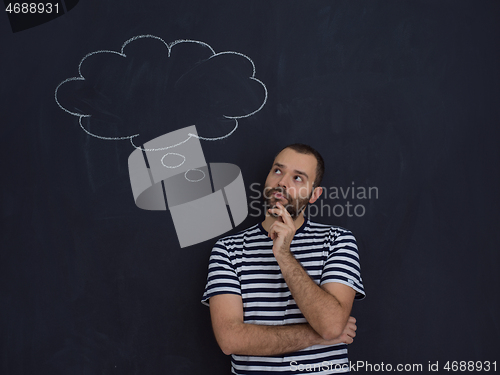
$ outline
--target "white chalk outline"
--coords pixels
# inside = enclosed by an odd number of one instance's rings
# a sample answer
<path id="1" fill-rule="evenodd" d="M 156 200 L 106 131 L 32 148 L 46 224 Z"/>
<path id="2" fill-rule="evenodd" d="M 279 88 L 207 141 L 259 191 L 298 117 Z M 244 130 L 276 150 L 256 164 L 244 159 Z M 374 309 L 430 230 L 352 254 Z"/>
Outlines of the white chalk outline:
<path id="1" fill-rule="evenodd" d="M 139 146 L 135 145 L 132 137 L 130 140 L 133 146 L 136 148 L 147 152 L 148 151 L 152 152 L 153 151 L 161 151 L 178 146 L 185 143 L 191 139 L 192 138 L 196 138 L 201 140 L 210 141 L 215 141 L 223 139 L 228 137 L 235 132 L 238 127 L 238 123 L 237 119 L 233 119 L 235 120 L 235 126 L 229 133 L 224 136 L 214 138 L 210 138 L 202 137 L 192 133 L 188 133 L 188 137 L 184 140 L 174 145 L 164 147 L 160 148 L 153 148 L 151 149 L 147 148 L 143 148 Z"/>
<path id="2" fill-rule="evenodd" d="M 206 43 L 200 41 L 185 39 L 180 39 L 167 44 L 162 38 L 149 34 L 145 34 L 132 37 L 123 43 L 120 52 L 109 50 L 100 50 L 89 53 L 83 57 L 79 64 L 78 69 L 79 76 L 69 78 L 61 82 L 55 89 L 54 97 L 57 104 L 61 109 L 70 114 L 79 118 L 79 125 L 87 134 L 102 140 L 120 140 L 129 139 L 133 147 L 145 151 L 160 151 L 175 147 L 186 142 L 193 137 L 207 141 L 214 141 L 223 139 L 228 137 L 234 133 L 238 126 L 238 119 L 249 117 L 260 111 L 266 103 L 268 98 L 268 93 L 267 88 L 264 83 L 255 77 L 256 71 L 254 62 L 247 56 L 241 53 L 233 51 L 228 51 L 216 53 L 211 46 Z M 207 47 L 213 54 L 207 59 L 226 54 L 234 54 L 245 58 L 252 64 L 252 74 L 249 78 L 259 83 L 264 89 L 264 98 L 263 102 L 259 108 L 249 114 L 238 116 L 230 116 L 222 115 L 226 118 L 235 120 L 235 126 L 230 132 L 223 136 L 210 138 L 204 137 L 189 133 L 187 139 L 175 145 L 152 149 L 145 149 L 134 144 L 133 139 L 140 134 L 118 137 L 106 137 L 95 134 L 85 129 L 82 123 L 82 118 L 89 118 L 93 115 L 76 113 L 69 110 L 62 106 L 57 97 L 59 88 L 64 84 L 71 81 L 86 80 L 81 71 L 81 67 L 83 63 L 88 57 L 101 53 L 110 53 L 118 55 L 125 58 L 127 57 L 124 51 L 125 47 L 132 42 L 143 38 L 152 38 L 160 41 L 168 48 L 168 57 L 170 57 L 172 49 L 175 45 L 182 43 L 196 43 Z"/>
<path id="3" fill-rule="evenodd" d="M 203 172 L 204 171 L 196 168 L 191 169 L 187 170 L 184 174 L 185 179 L 190 182 L 198 182 L 202 180 L 206 177 L 206 174 Z M 187 175 L 187 173 L 190 171 L 198 171 L 202 173 L 204 175 L 200 179 L 194 180 L 188 178 Z"/>
<path id="4" fill-rule="evenodd" d="M 166 153 L 161 159 L 161 163 L 164 167 L 168 168 L 173 169 L 177 168 L 184 164 L 186 160 L 186 157 L 183 155 L 176 153 Z M 179 156 L 183 158 L 183 160 L 179 165 L 173 166 L 168 166 L 164 164 L 163 159 L 169 155 L 174 155 Z"/>
<path id="5" fill-rule="evenodd" d="M 254 62 L 247 56 L 241 53 L 233 51 L 228 51 L 216 53 L 211 46 L 206 43 L 200 41 L 185 39 L 179 39 L 168 44 L 162 38 L 149 34 L 145 34 L 132 37 L 123 43 L 120 52 L 109 50 L 100 50 L 89 53 L 83 57 L 78 66 L 78 77 L 71 77 L 61 82 L 55 89 L 54 97 L 57 104 L 60 108 L 71 115 L 79 117 L 79 126 L 89 135 L 104 140 L 122 140 L 129 139 L 133 147 L 146 152 L 161 151 L 173 148 L 187 142 L 192 138 L 207 141 L 215 141 L 224 139 L 232 135 L 238 129 L 238 119 L 249 117 L 260 111 L 266 103 L 268 98 L 268 93 L 267 88 L 264 83 L 255 77 L 256 71 Z M 135 144 L 133 139 L 140 134 L 118 137 L 106 137 L 95 134 L 86 129 L 82 123 L 82 118 L 91 118 L 92 115 L 73 112 L 62 106 L 58 99 L 58 90 L 64 84 L 71 81 L 86 80 L 81 71 L 82 63 L 91 56 L 102 53 L 111 53 L 126 58 L 127 56 L 124 52 L 125 47 L 132 42 L 143 38 L 152 38 L 160 41 L 168 48 L 168 57 L 171 57 L 172 48 L 176 45 L 182 43 L 196 43 L 206 47 L 210 50 L 212 54 L 206 61 L 215 57 L 227 54 L 232 54 L 246 58 L 252 64 L 252 75 L 248 78 L 257 82 L 264 88 L 264 99 L 260 107 L 254 111 L 248 114 L 239 116 L 229 116 L 223 115 L 224 118 L 235 120 L 235 127 L 228 133 L 219 137 L 203 137 L 192 133 L 188 133 L 188 138 L 174 145 L 159 148 L 149 149 L 144 148 Z M 177 168 L 184 164 L 186 160 L 186 156 L 176 153 L 167 153 L 161 159 L 161 164 L 167 168 Z M 180 155 L 184 160 L 179 165 L 174 167 L 165 165 L 163 159 L 168 155 Z M 187 180 L 191 182 L 197 182 L 205 179 L 205 173 L 198 169 L 191 169 L 203 172 L 203 177 L 198 180 L 192 180 L 187 177 L 187 173 L 191 170 L 186 171 L 184 175 Z"/>

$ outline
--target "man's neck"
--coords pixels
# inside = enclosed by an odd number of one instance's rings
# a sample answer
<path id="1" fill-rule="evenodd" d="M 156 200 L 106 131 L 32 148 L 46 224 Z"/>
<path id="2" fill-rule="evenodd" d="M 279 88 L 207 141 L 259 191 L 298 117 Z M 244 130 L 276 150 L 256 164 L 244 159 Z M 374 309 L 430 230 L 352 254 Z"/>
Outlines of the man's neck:
<path id="1" fill-rule="evenodd" d="M 268 233 L 271 226 L 275 221 L 280 220 L 282 220 L 278 217 L 275 217 L 269 214 L 266 214 L 265 220 L 262 222 L 262 226 Z M 295 228 L 296 230 L 300 228 L 304 222 L 304 217 L 303 212 L 300 212 L 299 216 L 294 221 Z"/>

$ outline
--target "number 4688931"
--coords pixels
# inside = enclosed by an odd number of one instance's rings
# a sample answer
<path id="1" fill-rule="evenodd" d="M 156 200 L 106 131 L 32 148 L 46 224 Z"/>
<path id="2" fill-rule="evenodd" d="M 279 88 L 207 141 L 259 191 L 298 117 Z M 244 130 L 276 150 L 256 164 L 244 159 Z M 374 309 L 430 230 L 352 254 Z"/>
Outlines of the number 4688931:
<path id="1" fill-rule="evenodd" d="M 6 12 L 10 13 L 19 14 L 28 14 L 55 13 L 59 13 L 59 3 L 8 3 L 6 8 Z"/>

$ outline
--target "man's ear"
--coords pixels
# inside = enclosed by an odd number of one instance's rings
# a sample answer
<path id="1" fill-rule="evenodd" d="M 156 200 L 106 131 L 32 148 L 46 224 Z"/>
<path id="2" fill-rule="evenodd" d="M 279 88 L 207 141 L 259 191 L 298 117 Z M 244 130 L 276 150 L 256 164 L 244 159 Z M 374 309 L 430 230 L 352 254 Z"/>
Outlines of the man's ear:
<path id="1" fill-rule="evenodd" d="M 322 187 L 316 187 L 313 192 L 310 199 L 309 198 L 309 203 L 313 203 L 321 196 L 323 189 Z"/>

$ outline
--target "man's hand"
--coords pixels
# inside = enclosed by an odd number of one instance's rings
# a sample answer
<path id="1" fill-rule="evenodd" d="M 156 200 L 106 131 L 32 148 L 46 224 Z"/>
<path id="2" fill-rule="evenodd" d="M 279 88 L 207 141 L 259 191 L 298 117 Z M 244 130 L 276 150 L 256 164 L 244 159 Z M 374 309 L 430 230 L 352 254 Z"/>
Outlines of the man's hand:
<path id="1" fill-rule="evenodd" d="M 276 258 L 281 255 L 290 253 L 290 246 L 296 231 L 293 219 L 292 219 L 290 214 L 280 202 L 277 202 L 276 207 L 269 209 L 269 213 L 280 217 L 270 227 L 268 235 L 273 241 L 273 252 Z"/>
<path id="2" fill-rule="evenodd" d="M 341 335 L 338 337 L 332 340 L 325 340 L 320 344 L 325 345 L 333 345 L 341 343 L 350 344 L 352 343 L 354 338 L 356 335 L 357 326 L 356 325 L 356 320 L 354 317 L 350 316 L 347 322 Z"/>
<path id="3" fill-rule="evenodd" d="M 355 323 L 356 323 L 356 319 L 354 317 L 350 316 L 344 330 L 339 338 L 340 342 L 346 343 L 347 344 L 351 344 L 353 341 L 356 334 L 357 327 Z"/>

